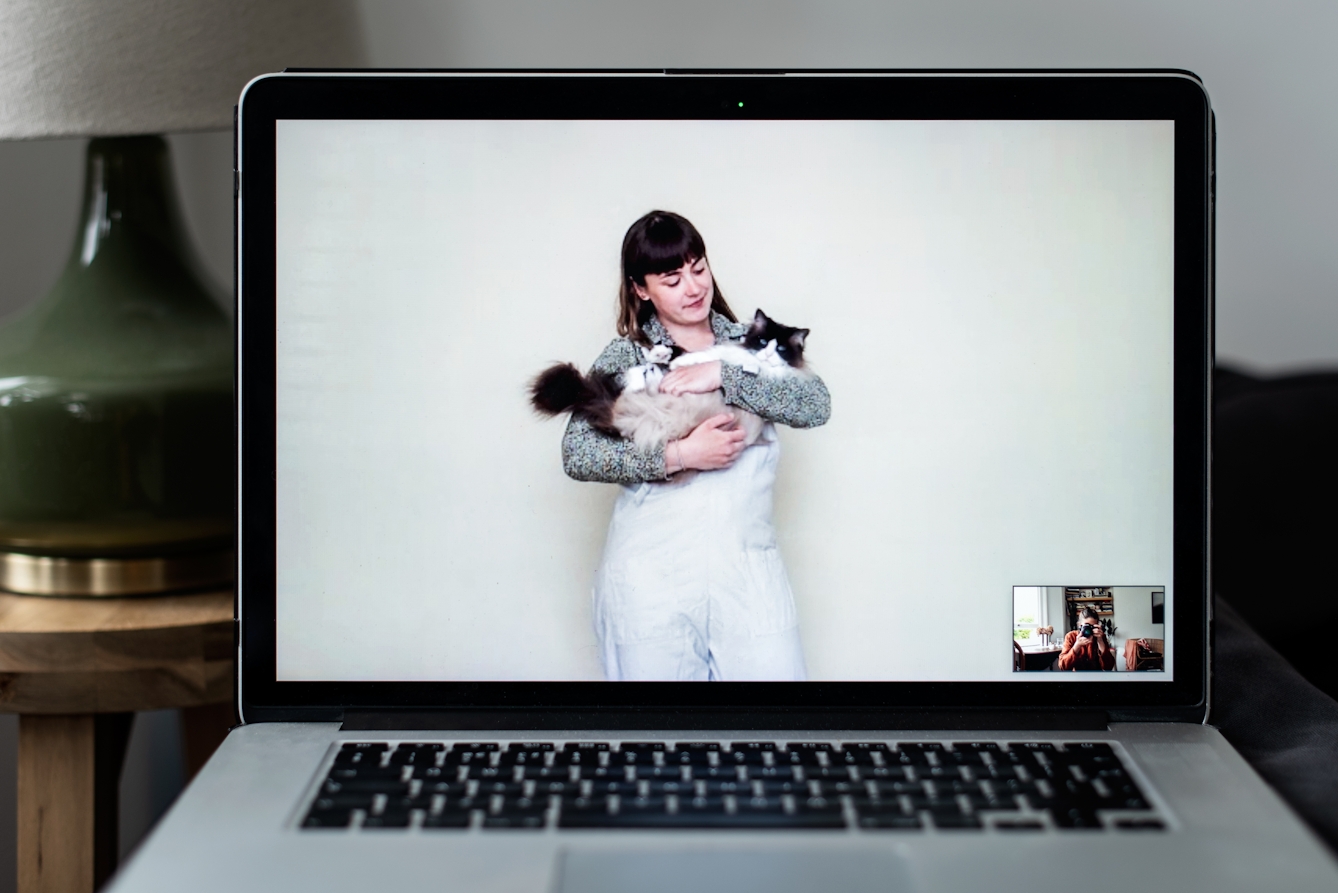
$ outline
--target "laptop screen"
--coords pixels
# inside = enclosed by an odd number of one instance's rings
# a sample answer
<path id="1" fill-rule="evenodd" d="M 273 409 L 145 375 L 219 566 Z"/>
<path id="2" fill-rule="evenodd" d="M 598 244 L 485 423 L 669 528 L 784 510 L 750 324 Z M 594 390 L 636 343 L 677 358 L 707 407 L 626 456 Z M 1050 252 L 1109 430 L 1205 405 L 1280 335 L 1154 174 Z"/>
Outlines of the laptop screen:
<path id="1" fill-rule="evenodd" d="M 277 681 L 1169 681 L 1172 675 L 1174 122 L 1163 120 L 287 120 L 275 127 L 276 479 L 275 665 Z"/>

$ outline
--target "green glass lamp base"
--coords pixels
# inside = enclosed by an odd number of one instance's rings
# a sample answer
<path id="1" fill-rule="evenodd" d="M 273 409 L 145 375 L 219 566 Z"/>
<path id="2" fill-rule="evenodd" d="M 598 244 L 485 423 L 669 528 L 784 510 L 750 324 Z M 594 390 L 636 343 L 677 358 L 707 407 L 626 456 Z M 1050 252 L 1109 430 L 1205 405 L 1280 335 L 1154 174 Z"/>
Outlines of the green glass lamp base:
<path id="1" fill-rule="evenodd" d="M 143 594 L 216 585 L 230 580 L 233 542 L 233 364 L 231 323 L 212 294 L 185 238 L 173 187 L 167 144 L 159 137 L 92 139 L 88 148 L 82 223 L 68 264 L 47 296 L 0 328 L 0 588 L 34 594 L 69 595 Z"/>

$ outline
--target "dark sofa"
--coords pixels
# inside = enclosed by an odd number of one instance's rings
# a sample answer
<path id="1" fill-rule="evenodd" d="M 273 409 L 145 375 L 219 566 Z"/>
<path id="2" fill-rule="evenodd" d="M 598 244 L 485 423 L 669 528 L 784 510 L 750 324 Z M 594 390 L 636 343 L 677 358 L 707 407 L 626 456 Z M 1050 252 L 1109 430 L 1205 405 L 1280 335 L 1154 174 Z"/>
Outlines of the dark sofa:
<path id="1" fill-rule="evenodd" d="M 1329 372 L 1264 379 L 1221 368 L 1216 374 L 1213 503 L 1213 579 L 1216 596 L 1214 703 L 1210 720 L 1338 853 L 1338 688 L 1338 665 L 1332 653 L 1338 646 L 1338 593 L 1330 575 L 1338 533 L 1338 373 Z"/>

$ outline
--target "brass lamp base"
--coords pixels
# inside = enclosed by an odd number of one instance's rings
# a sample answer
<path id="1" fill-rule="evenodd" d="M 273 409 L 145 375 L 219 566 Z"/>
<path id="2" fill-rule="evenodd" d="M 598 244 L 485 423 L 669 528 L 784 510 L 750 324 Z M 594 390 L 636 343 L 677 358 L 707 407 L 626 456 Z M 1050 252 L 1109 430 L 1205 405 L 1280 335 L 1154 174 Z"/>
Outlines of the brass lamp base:
<path id="1" fill-rule="evenodd" d="M 198 589 L 229 584 L 234 578 L 235 561 L 232 552 L 213 552 L 165 557 L 104 558 L 79 558 L 55 557 L 0 551 L 0 589 L 19 594 L 64 597 L 122 597 Z"/>

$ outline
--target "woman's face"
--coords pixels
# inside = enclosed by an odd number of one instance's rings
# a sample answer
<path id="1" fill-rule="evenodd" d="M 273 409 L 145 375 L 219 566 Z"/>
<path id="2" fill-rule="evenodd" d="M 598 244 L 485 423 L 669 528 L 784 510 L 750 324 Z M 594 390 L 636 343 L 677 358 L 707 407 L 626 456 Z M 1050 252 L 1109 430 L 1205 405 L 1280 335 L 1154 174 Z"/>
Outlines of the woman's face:
<path id="1" fill-rule="evenodd" d="M 645 285 L 634 285 L 638 298 L 651 301 L 661 321 L 678 326 L 691 326 L 699 324 L 708 319 L 714 292 L 713 279 L 706 258 L 699 258 L 675 270 L 659 274 L 648 274 L 645 278 Z"/>

